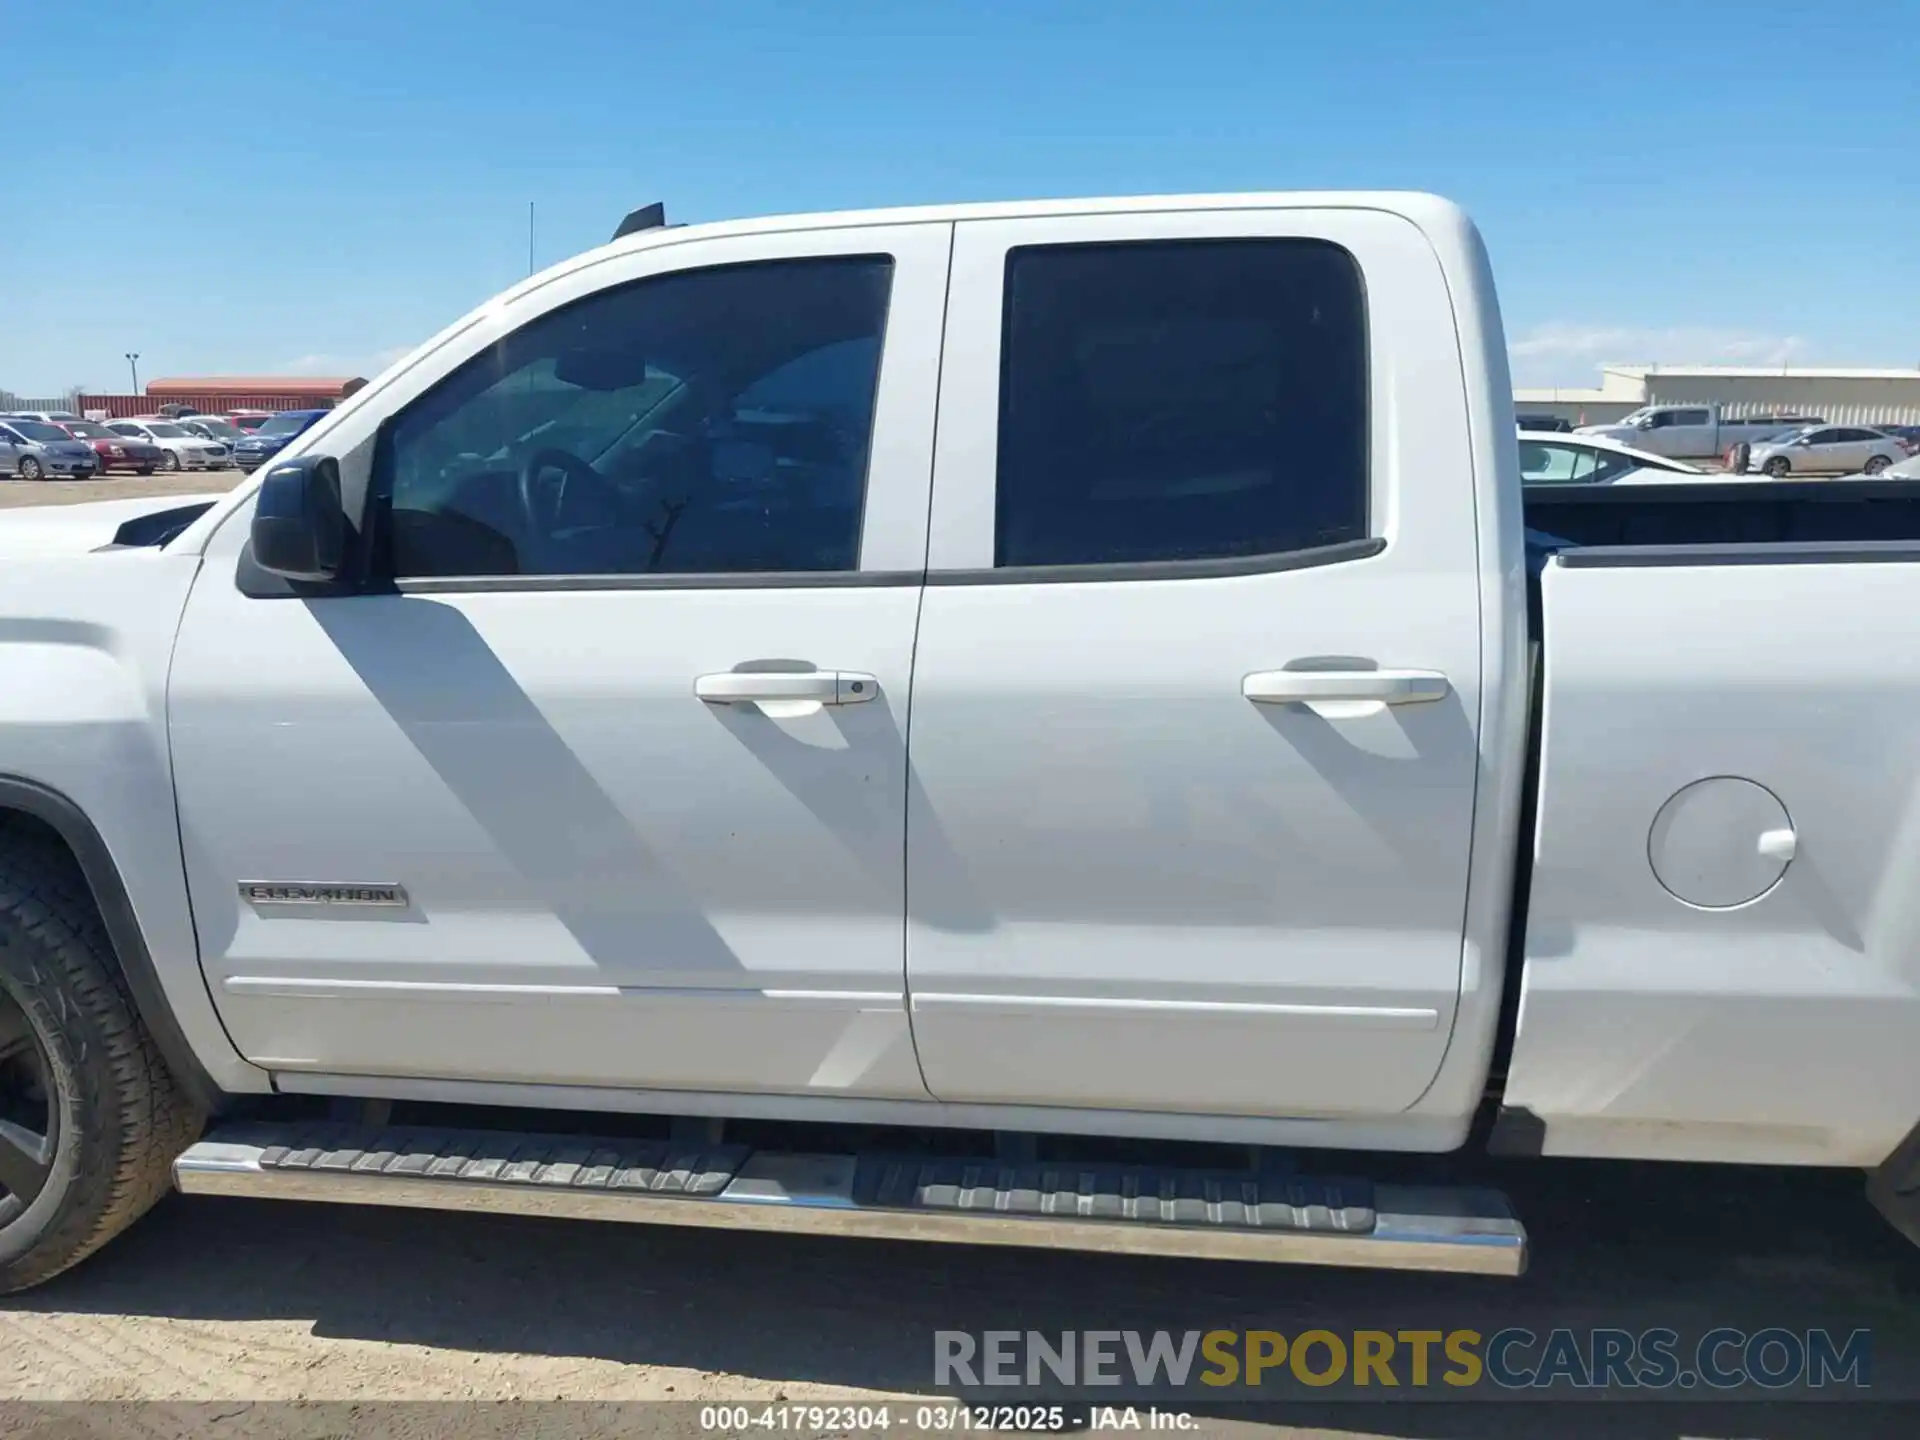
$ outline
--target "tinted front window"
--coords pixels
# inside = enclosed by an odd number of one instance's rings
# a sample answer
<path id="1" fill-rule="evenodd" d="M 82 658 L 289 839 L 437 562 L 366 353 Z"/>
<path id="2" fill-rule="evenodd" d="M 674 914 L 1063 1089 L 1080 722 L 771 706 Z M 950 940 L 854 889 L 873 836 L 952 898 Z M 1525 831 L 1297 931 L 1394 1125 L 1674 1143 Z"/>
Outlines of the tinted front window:
<path id="1" fill-rule="evenodd" d="M 665 276 L 610 290 L 535 321 L 459 371 L 400 416 L 383 469 L 390 492 L 394 575 L 736 573 L 856 569 L 870 432 L 891 272 L 884 257 L 771 262 Z"/>
<path id="2" fill-rule="evenodd" d="M 1365 314 L 1359 268 L 1347 251 L 1321 240 L 1277 239 L 1142 243 L 1017 249 L 1007 263 L 996 517 L 996 565 L 1012 566 L 1189 560 L 1284 553 L 1366 537 L 1368 465 Z"/>

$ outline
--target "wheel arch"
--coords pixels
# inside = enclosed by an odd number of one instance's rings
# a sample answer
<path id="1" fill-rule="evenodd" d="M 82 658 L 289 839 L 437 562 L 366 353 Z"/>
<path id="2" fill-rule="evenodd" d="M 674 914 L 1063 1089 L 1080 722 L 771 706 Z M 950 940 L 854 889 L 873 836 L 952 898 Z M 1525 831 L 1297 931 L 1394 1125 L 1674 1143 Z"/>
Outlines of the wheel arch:
<path id="1" fill-rule="evenodd" d="M 0 826 L 23 817 L 57 839 L 73 859 L 86 882 L 113 949 L 113 960 L 138 1016 L 181 1089 L 204 1110 L 219 1111 L 224 1096 L 200 1062 L 169 1005 L 121 875 L 104 840 L 85 812 L 64 794 L 37 782 L 0 774 Z"/>

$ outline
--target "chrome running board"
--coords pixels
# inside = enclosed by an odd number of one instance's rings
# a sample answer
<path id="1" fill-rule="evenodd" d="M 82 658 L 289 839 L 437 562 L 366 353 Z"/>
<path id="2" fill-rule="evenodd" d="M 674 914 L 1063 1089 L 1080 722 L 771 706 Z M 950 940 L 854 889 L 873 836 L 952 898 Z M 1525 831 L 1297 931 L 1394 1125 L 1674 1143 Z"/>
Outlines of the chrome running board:
<path id="1" fill-rule="evenodd" d="M 1157 1166 L 768 1152 L 737 1146 L 484 1131 L 296 1124 L 226 1126 L 195 1145 L 175 1163 L 175 1183 L 184 1193 L 976 1244 L 1514 1276 L 1526 1268 L 1526 1235 L 1503 1198 L 1494 1192 Z"/>

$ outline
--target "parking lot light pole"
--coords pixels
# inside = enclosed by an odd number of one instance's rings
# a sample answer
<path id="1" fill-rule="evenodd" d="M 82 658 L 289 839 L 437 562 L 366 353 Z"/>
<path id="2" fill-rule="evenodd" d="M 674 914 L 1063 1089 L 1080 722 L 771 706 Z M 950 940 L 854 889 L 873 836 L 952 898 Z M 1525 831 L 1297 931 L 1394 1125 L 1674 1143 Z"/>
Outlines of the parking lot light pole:
<path id="1" fill-rule="evenodd" d="M 132 390 L 135 395 L 140 394 L 139 387 L 137 365 L 140 356 L 138 352 L 125 352 L 125 357 L 129 363 L 132 380 Z"/>

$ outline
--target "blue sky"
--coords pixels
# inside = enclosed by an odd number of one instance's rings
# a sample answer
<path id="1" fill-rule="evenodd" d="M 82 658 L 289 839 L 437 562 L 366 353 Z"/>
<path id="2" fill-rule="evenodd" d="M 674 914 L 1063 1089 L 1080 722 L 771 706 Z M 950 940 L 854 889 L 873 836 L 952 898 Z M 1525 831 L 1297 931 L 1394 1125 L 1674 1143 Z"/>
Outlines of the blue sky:
<path id="1" fill-rule="evenodd" d="M 1402 187 L 1436 190 L 1466 203 L 1489 240 L 1520 383 L 1592 384 L 1600 361 L 1920 365 L 1920 11 L 1913 0 L 1854 0 L 1841 8 L 1757 0 L 1457 5 L 1438 0 L 972 0 L 968 3 L 585 0 L 328 0 L 325 4 L 0 0 L 9 61 L 0 123 L 8 217 L 0 227 L 0 385 L 28 395 L 127 384 L 126 350 L 141 352 L 141 376 L 246 372 L 367 373 L 526 272 L 528 202 L 541 265 L 601 242 L 632 205 L 663 198 L 674 220 L 946 200 L 1224 189 Z"/>

